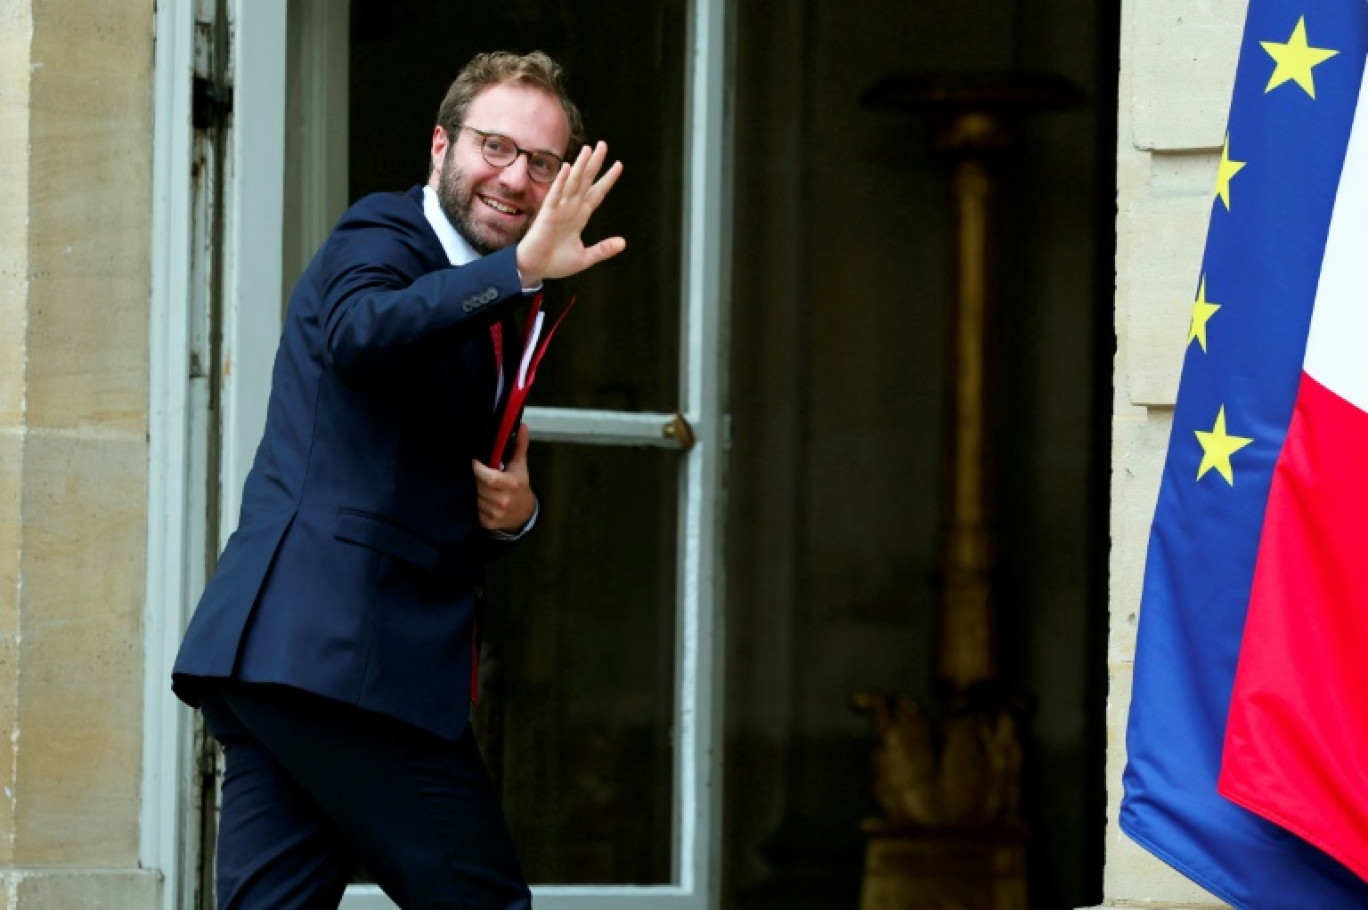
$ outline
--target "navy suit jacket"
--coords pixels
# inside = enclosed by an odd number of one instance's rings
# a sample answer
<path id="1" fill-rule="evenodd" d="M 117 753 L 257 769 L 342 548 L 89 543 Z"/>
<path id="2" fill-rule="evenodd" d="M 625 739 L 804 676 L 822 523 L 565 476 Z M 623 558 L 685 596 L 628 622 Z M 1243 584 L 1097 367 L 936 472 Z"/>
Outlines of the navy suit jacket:
<path id="1" fill-rule="evenodd" d="M 469 714 L 474 622 L 482 589 L 483 561 L 497 545 L 479 524 L 471 458 L 487 459 L 494 431 L 496 370 L 489 325 L 504 319 L 506 389 L 519 353 L 509 313 L 524 300 L 512 247 L 454 269 L 423 213 L 420 187 L 405 194 L 376 194 L 350 208 L 304 272 L 291 297 L 274 369 L 265 432 L 244 487 L 240 520 L 192 617 L 173 669 L 173 688 L 184 701 L 196 706 L 199 681 L 216 678 L 284 684 L 389 715 L 453 739 L 463 731 Z"/>

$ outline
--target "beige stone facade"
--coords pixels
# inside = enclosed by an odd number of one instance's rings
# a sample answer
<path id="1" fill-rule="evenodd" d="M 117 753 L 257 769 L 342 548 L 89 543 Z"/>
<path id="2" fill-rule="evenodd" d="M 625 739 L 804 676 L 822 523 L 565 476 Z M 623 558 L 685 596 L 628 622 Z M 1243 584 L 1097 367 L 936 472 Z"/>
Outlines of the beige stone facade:
<path id="1" fill-rule="evenodd" d="M 8 0 L 0 5 L 0 275 L 0 675 L 0 727 L 5 745 L 0 813 L 0 906 L 146 908 L 155 904 L 158 875 L 139 868 L 139 816 L 142 767 L 142 619 L 146 565 L 148 346 L 152 97 L 152 2 L 31 2 Z"/>

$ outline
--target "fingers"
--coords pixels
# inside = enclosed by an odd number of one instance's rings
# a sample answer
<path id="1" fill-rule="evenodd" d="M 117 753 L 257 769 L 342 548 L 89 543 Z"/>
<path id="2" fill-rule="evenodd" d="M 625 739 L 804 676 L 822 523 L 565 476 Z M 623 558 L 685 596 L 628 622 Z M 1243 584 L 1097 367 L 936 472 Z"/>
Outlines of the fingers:
<path id="1" fill-rule="evenodd" d="M 533 284 L 532 279 L 566 278 L 620 253 L 625 249 L 625 240 L 615 236 L 589 247 L 584 244 L 581 234 L 590 217 L 619 179 L 624 168 L 620 161 L 603 170 L 608 151 L 606 143 L 600 141 L 593 147 L 583 146 L 573 161 L 564 163 L 551 185 L 536 218 L 517 247 L 517 265 L 526 283 Z"/>
<path id="2" fill-rule="evenodd" d="M 607 155 L 607 146 L 605 142 L 599 141 L 595 146 L 586 165 L 586 185 L 592 184 L 602 168 Z"/>
<path id="3" fill-rule="evenodd" d="M 588 145 L 582 147 L 575 159 L 568 176 L 564 195 L 568 199 L 573 199 L 582 194 L 581 187 L 592 181 L 592 173 L 586 181 L 585 174 L 587 169 L 593 165 L 593 160 L 597 153 L 597 149 L 592 151 Z M 601 141 L 598 146 L 604 146 Z"/>
<path id="4" fill-rule="evenodd" d="M 607 187 L 595 193 L 602 180 L 595 183 L 607 155 L 607 144 L 600 141 L 592 149 L 588 146 L 583 146 L 570 167 L 561 192 L 555 199 L 555 205 L 571 204 L 579 201 L 593 198 L 598 201 L 591 201 L 591 207 L 595 207 L 616 179 L 616 174 L 611 174 L 615 170 L 620 173 L 621 167 L 620 162 L 614 164 L 610 171 L 612 178 Z M 553 202 L 548 191 L 547 204 Z"/>
<path id="5" fill-rule="evenodd" d="M 599 263 L 615 256 L 622 252 L 626 246 L 626 240 L 621 237 L 612 237 L 599 242 L 585 249 L 585 255 L 587 262 L 586 268 Z"/>
<path id="6" fill-rule="evenodd" d="M 609 169 L 587 192 L 585 198 L 591 209 L 596 209 L 603 200 L 622 174 L 623 166 L 622 161 L 616 161 Z"/>
<path id="7" fill-rule="evenodd" d="M 471 460 L 476 479 L 476 508 L 481 526 L 489 529 L 509 531 L 525 526 L 535 508 L 535 497 L 532 493 L 526 467 L 526 457 L 530 435 L 524 423 L 519 429 L 514 455 L 505 470 L 496 471 L 476 460 Z"/>
<path id="8" fill-rule="evenodd" d="M 519 427 L 518 434 L 515 441 L 515 447 L 510 464 L 517 462 L 525 461 L 530 441 L 530 436 L 526 423 L 521 423 Z"/>
<path id="9" fill-rule="evenodd" d="M 573 162 L 563 163 L 543 202 L 542 210 L 556 214 L 557 219 L 564 216 L 577 217 L 580 204 L 587 204 L 589 212 L 595 210 L 621 175 L 623 168 L 622 162 L 616 162 L 600 177 L 600 172 L 607 155 L 607 144 L 601 141 L 592 148 L 583 146 Z M 588 211 L 581 215 L 587 219 Z"/>
<path id="10" fill-rule="evenodd" d="M 472 464 L 476 477 L 476 508 L 482 524 L 486 527 L 493 527 L 502 520 L 514 499 L 515 483 L 502 471 L 496 471 L 474 460 Z"/>
<path id="11" fill-rule="evenodd" d="M 552 210 L 559 204 L 564 192 L 564 188 L 572 168 L 569 162 L 563 162 L 547 193 L 542 206 L 544 210 Z"/>

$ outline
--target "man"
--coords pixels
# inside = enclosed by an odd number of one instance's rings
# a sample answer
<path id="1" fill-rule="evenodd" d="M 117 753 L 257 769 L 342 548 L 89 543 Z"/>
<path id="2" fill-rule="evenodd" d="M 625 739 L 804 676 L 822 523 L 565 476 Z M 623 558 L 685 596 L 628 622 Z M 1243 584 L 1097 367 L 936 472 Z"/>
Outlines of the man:
<path id="1" fill-rule="evenodd" d="M 218 848 L 219 908 L 335 908 L 358 859 L 401 908 L 526 908 L 531 900 L 493 790 L 468 729 L 484 557 L 528 531 L 538 512 L 526 465 L 527 433 L 522 428 L 505 465 L 484 463 L 521 352 L 510 316 L 544 280 L 571 276 L 622 251 L 621 237 L 585 247 L 580 232 L 622 172 L 618 162 L 601 174 L 607 147 L 581 148 L 572 164 L 563 160 L 580 134 L 579 113 L 564 93 L 559 67 L 543 54 L 477 56 L 451 85 L 432 133 L 428 184 L 404 194 L 373 194 L 350 208 L 306 269 L 292 295 L 276 360 L 264 437 L 245 485 L 240 519 L 190 624 L 172 674 L 176 693 L 201 710 L 226 759 Z"/>

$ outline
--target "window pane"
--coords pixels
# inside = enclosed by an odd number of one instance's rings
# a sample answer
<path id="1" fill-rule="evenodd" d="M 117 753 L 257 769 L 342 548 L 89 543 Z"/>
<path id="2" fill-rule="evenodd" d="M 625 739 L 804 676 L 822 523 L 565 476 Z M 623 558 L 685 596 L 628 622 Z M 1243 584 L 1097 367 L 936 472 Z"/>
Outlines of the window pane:
<path id="1" fill-rule="evenodd" d="M 660 884 L 670 881 L 672 851 L 676 493 L 680 456 L 667 450 L 533 445 L 532 467 L 542 500 L 542 515 L 535 533 L 491 567 L 480 704 L 476 714 L 477 732 L 503 794 L 504 806 L 527 873 L 534 882 L 572 884 Z"/>
<path id="2" fill-rule="evenodd" d="M 577 294 L 579 301 L 539 372 L 533 405 L 674 412 L 677 408 L 681 270 L 685 47 L 688 30 L 686 0 L 641 3 L 634 0 L 528 0 L 516 3 L 460 4 L 444 0 L 353 0 L 350 69 L 350 198 L 376 191 L 402 190 L 425 181 L 428 143 L 439 102 L 457 69 L 477 51 L 542 49 L 565 66 L 570 94 L 581 107 L 590 140 L 607 140 L 611 157 L 625 162 L 624 177 L 586 231 L 587 242 L 619 234 L 628 240 L 628 250 L 612 262 L 554 285 L 558 301 Z"/>

